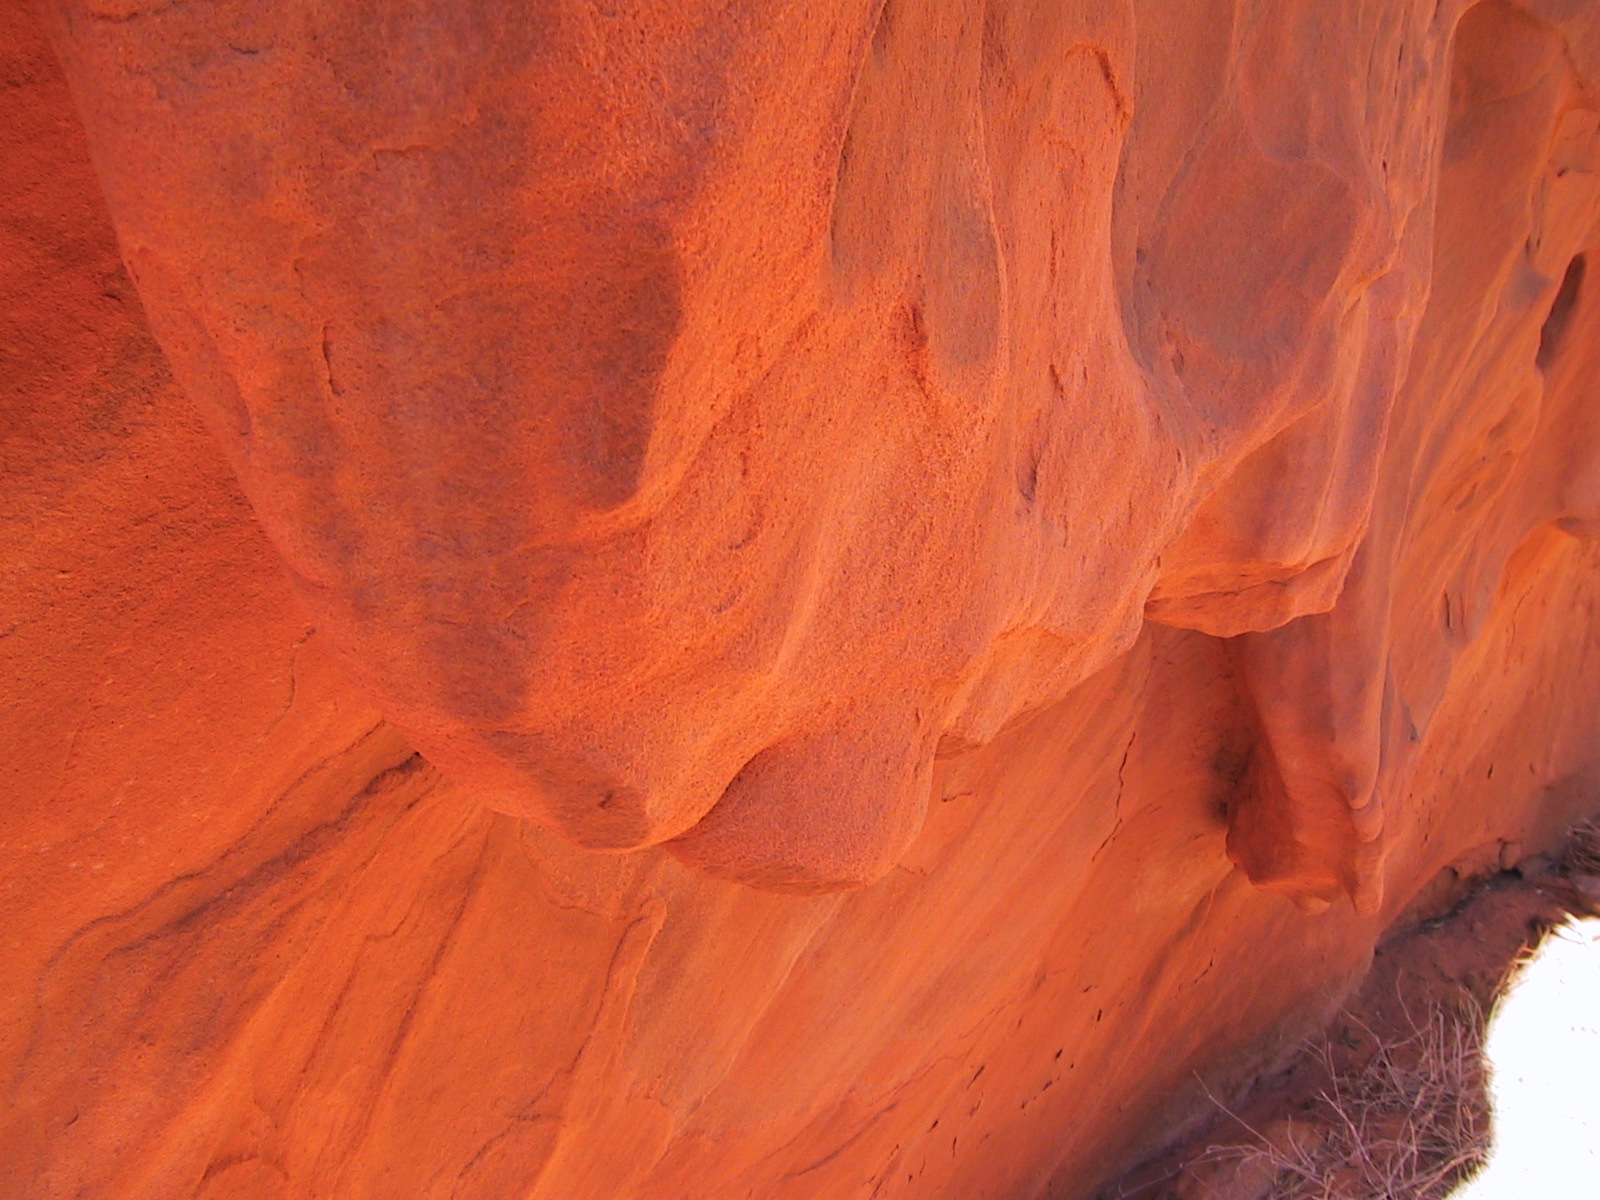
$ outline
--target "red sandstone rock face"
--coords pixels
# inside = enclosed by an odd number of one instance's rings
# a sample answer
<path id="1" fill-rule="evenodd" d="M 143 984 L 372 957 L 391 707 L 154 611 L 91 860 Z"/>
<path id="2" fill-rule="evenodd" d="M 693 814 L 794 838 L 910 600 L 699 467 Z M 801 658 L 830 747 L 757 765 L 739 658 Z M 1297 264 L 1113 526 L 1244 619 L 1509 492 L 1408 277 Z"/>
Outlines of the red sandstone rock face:
<path id="1" fill-rule="evenodd" d="M 1073 1197 L 1129 1163 L 1213 1081 L 1235 1078 L 1359 978 L 1376 936 L 1440 870 L 1509 861 L 1595 801 L 1600 581 L 1599 305 L 1584 266 L 1600 242 L 1600 18 L 1585 3 L 973 4 L 403 6 L 89 3 L 4 8 L 0 266 L 5 826 L 4 1155 L 28 1196 Z"/>

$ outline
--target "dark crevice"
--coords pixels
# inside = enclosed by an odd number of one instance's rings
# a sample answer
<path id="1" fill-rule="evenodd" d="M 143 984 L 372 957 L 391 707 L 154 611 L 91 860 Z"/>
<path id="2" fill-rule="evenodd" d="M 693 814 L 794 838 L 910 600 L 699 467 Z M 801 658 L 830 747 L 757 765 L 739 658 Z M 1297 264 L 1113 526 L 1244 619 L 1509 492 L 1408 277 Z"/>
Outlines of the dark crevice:
<path id="1" fill-rule="evenodd" d="M 1542 329 L 1535 363 L 1541 372 L 1547 371 L 1555 359 L 1565 335 L 1582 286 L 1586 268 L 1585 255 L 1580 253 L 1573 258 L 1569 264 Z"/>

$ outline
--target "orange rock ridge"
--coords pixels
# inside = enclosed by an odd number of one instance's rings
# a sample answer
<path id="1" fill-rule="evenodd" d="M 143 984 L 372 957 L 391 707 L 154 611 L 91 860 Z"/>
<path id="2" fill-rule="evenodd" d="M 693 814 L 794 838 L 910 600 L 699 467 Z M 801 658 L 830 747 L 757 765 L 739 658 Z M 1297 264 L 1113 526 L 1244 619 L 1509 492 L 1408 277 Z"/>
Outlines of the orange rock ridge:
<path id="1" fill-rule="evenodd" d="M 1600 247 L 1600 12 L 1579 0 L 1028 3 L 1023 1 L 342 6 L 106 0 L 0 6 L 0 463 L 4 1003 L 0 1010 L 3 1157 L 23 1197 L 529 1197 L 538 1200 L 1086 1197 L 1323 1016 L 1362 976 L 1381 931 L 1462 876 L 1512 863 L 1600 804 L 1600 311 L 1585 257 Z"/>

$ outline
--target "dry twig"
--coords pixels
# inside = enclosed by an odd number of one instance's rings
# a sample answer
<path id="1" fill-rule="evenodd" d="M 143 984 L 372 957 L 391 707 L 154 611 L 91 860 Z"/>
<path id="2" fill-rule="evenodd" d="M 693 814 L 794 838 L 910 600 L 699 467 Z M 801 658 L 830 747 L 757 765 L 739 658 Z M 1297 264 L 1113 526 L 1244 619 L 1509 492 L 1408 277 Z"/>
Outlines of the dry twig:
<path id="1" fill-rule="evenodd" d="M 1600 876 L 1600 819 L 1591 819 L 1577 824 L 1570 832 L 1569 840 L 1563 859 L 1563 866 L 1569 875 Z"/>
<path id="2" fill-rule="evenodd" d="M 1286 1119 L 1271 1137 L 1246 1126 L 1252 1140 L 1243 1144 L 1214 1147 L 1203 1157 L 1211 1162 L 1234 1161 L 1241 1172 L 1270 1181 L 1268 1194 L 1278 1200 L 1441 1200 L 1485 1161 L 1490 1138 L 1482 1050 L 1484 1017 L 1476 1001 L 1464 990 L 1453 1012 L 1434 1002 L 1419 1017 L 1401 1007 L 1409 1033 L 1387 1041 L 1347 1013 L 1346 1024 L 1362 1030 L 1371 1054 L 1345 1055 L 1326 1037 L 1309 1047 L 1330 1079 L 1314 1110 L 1299 1120 Z"/>

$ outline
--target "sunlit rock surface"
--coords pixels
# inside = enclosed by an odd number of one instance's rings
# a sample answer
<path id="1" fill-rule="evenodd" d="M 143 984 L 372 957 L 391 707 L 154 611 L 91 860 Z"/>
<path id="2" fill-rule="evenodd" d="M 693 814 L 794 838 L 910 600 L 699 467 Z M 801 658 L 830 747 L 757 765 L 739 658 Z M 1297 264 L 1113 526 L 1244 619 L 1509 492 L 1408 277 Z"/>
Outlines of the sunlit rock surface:
<path id="1" fill-rule="evenodd" d="M 1586 2 L 966 3 L 351 5 L 6 0 L 0 11 L 0 585 L 4 1160 L 28 1197 L 1078 1198 L 1155 1146 L 1213 1079 L 1233 1079 L 1319 1017 L 1362 974 L 1376 937 L 1442 872 L 1507 864 L 1595 805 L 1600 773 L 1600 276 L 1600 13 Z"/>

